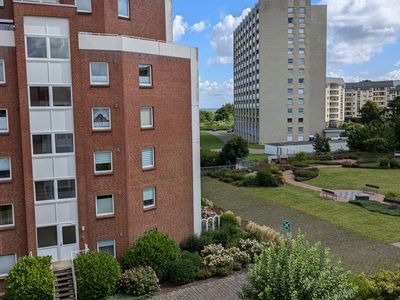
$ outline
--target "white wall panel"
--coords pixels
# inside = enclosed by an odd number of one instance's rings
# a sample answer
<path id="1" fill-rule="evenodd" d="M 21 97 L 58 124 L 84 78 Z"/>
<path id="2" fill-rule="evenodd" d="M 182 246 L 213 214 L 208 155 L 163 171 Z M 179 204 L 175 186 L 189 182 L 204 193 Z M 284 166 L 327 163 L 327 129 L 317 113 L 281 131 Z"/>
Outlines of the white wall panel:
<path id="1" fill-rule="evenodd" d="M 56 206 L 55 202 L 50 204 L 42 204 L 36 205 L 36 225 L 39 226 L 47 225 L 56 223 Z"/>
<path id="2" fill-rule="evenodd" d="M 54 18 L 47 18 L 47 32 L 49 35 L 62 36 L 68 36 L 69 34 L 69 23 L 68 19 Z"/>
<path id="3" fill-rule="evenodd" d="M 67 84 L 71 84 L 71 67 L 69 62 L 51 62 L 50 65 L 50 83 Z"/>
<path id="4" fill-rule="evenodd" d="M 55 157 L 54 160 L 55 170 L 54 168 L 55 176 L 56 177 L 72 177 L 76 176 L 75 161 L 75 157 L 73 156 L 65 156 L 61 157 Z"/>
<path id="5" fill-rule="evenodd" d="M 72 109 L 67 109 L 69 110 L 53 110 L 52 113 L 52 126 L 54 131 L 73 131 L 73 114 Z"/>
<path id="6" fill-rule="evenodd" d="M 32 158 L 33 178 L 35 180 L 46 179 L 54 177 L 53 166 L 53 162 L 52 158 Z"/>
<path id="7" fill-rule="evenodd" d="M 49 82 L 49 78 L 47 62 L 27 62 L 27 69 L 28 75 L 27 73 L 28 80 L 28 84 L 46 84 Z"/>
<path id="8" fill-rule="evenodd" d="M 46 34 L 46 18 L 42 17 L 33 17 L 27 16 L 29 17 L 24 17 L 24 30 L 25 34 L 29 35 L 30 34 L 36 35 L 37 34 Z"/>
<path id="9" fill-rule="evenodd" d="M 35 133 L 39 132 L 43 132 L 47 131 L 47 132 L 51 131 L 52 126 L 51 123 L 51 113 L 49 110 L 45 111 L 41 111 L 31 110 L 30 113 L 30 124 L 31 132 L 35 132 Z"/>
<path id="10" fill-rule="evenodd" d="M 58 217 L 57 215 L 58 222 L 64 223 L 76 223 L 78 219 L 77 206 L 77 205 L 76 201 L 72 202 L 68 202 L 60 203 L 58 205 L 58 210 L 57 208 Z"/>

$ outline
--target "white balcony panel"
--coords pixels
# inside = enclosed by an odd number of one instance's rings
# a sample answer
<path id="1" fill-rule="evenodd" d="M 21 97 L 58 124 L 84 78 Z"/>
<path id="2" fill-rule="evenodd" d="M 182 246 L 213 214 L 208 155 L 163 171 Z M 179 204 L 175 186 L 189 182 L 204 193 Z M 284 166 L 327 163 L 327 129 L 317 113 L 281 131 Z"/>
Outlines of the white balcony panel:
<path id="1" fill-rule="evenodd" d="M 54 168 L 55 176 L 56 177 L 76 177 L 75 159 L 74 155 L 69 156 L 55 157 L 54 160 L 55 170 Z"/>
<path id="2" fill-rule="evenodd" d="M 53 131 L 73 131 L 74 126 L 73 125 L 73 113 L 72 109 L 69 109 L 65 110 L 53 110 L 52 113 L 52 117 Z"/>
<path id="3" fill-rule="evenodd" d="M 69 23 L 68 19 L 54 18 L 47 18 L 47 23 L 48 29 L 47 27 L 48 32 L 46 32 L 50 35 L 55 36 L 68 36 L 69 34 Z"/>
<path id="4" fill-rule="evenodd" d="M 35 209 L 36 211 L 36 226 L 42 226 L 56 223 L 56 205 L 55 203 L 52 203 L 48 204 L 42 204 L 36 205 Z"/>
<path id="5" fill-rule="evenodd" d="M 50 65 L 50 83 L 57 84 L 70 84 L 71 82 L 71 66 L 69 62 L 51 62 Z"/>
<path id="6" fill-rule="evenodd" d="M 26 35 L 35 35 L 39 34 L 42 35 L 46 34 L 46 18 L 42 17 L 35 17 L 27 16 L 29 17 L 24 17 L 24 31 Z"/>
<path id="7" fill-rule="evenodd" d="M 49 82 L 49 78 L 47 62 L 28 62 L 27 65 L 27 72 L 28 72 L 27 76 L 28 80 L 28 84 L 48 84 Z"/>
<path id="8" fill-rule="evenodd" d="M 53 162 L 52 158 L 32 158 L 33 178 L 34 180 L 38 180 L 52 178 L 54 177 L 53 166 Z"/>
<path id="9" fill-rule="evenodd" d="M 31 131 L 32 133 L 43 132 L 47 132 L 51 131 L 52 126 L 51 123 L 51 112 L 49 111 L 41 111 L 31 110 L 30 113 L 30 125 Z"/>
<path id="10" fill-rule="evenodd" d="M 71 201 L 73 202 L 69 202 L 57 203 L 58 207 L 57 211 L 58 215 L 57 218 L 59 223 L 75 223 L 78 221 L 77 202 L 75 201 Z"/>

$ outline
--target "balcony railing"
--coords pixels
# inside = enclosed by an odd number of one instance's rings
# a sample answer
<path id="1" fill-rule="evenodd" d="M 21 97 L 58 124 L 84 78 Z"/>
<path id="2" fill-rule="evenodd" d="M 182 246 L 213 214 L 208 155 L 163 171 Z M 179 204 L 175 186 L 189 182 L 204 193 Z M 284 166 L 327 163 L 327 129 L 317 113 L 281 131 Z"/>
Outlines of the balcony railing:
<path id="1" fill-rule="evenodd" d="M 15 24 L 9 23 L 0 23 L 0 31 L 14 31 L 15 26 L 13 25 Z"/>

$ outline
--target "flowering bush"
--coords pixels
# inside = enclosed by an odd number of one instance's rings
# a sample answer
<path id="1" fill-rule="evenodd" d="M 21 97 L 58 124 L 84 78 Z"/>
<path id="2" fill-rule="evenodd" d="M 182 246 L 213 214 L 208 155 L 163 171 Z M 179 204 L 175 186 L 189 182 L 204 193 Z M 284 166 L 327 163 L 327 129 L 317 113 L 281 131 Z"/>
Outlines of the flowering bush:
<path id="1" fill-rule="evenodd" d="M 234 261 L 234 270 L 238 271 L 247 266 L 247 265 L 251 260 L 250 255 L 236 247 L 233 247 L 226 250 L 227 255 L 228 255 L 232 257 Z"/>
<path id="2" fill-rule="evenodd" d="M 152 295 L 160 290 L 158 283 L 159 281 L 155 272 L 152 268 L 147 266 L 148 267 L 139 267 L 128 270 L 124 272 L 120 281 L 120 289 L 122 293 L 132 296 Z"/>
<path id="3" fill-rule="evenodd" d="M 268 245 L 264 242 L 260 242 L 254 239 L 243 239 L 239 240 L 239 249 L 244 252 L 248 254 L 252 262 L 255 262 L 255 258 L 261 254 L 266 247 Z"/>
<path id="4" fill-rule="evenodd" d="M 262 226 L 257 224 L 253 222 L 249 222 L 247 226 L 246 227 L 247 231 L 254 235 L 258 236 L 260 239 L 269 244 L 277 244 L 279 241 L 281 237 L 280 233 L 277 232 L 271 228 L 268 227 L 264 225 Z"/>
<path id="5" fill-rule="evenodd" d="M 203 207 L 202 208 L 202 217 L 203 219 L 207 219 L 211 217 L 213 217 L 217 214 L 214 212 L 213 212 L 209 206 L 205 206 Z"/>

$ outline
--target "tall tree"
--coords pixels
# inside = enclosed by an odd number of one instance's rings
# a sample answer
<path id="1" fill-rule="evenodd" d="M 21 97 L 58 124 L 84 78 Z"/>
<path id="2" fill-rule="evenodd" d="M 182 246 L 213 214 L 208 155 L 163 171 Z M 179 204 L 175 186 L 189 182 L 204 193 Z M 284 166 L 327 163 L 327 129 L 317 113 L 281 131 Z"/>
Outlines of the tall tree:
<path id="1" fill-rule="evenodd" d="M 236 164 L 237 157 L 238 158 L 242 158 L 247 157 L 249 153 L 249 149 L 247 141 L 240 137 L 236 137 L 225 144 L 225 145 L 220 153 L 220 161 L 227 164 Z"/>
<path id="2" fill-rule="evenodd" d="M 395 99 L 389 102 L 385 112 L 386 112 L 386 117 L 389 119 L 393 120 L 400 117 L 400 97 L 396 97 Z"/>
<path id="3" fill-rule="evenodd" d="M 318 133 L 316 133 L 315 136 L 315 141 L 313 147 L 314 147 L 314 151 L 318 154 L 327 153 L 329 153 L 331 150 L 328 138 L 324 137 Z"/>
<path id="4" fill-rule="evenodd" d="M 214 113 L 209 111 L 202 111 L 201 109 L 200 114 L 200 123 L 206 123 L 214 121 Z"/>
<path id="5" fill-rule="evenodd" d="M 371 101 L 367 101 L 360 111 L 361 115 L 361 122 L 364 124 L 369 124 L 382 121 L 383 112 L 382 109 L 380 109 L 376 103 Z"/>
<path id="6" fill-rule="evenodd" d="M 233 121 L 234 109 L 234 105 L 229 103 L 222 106 L 222 107 L 215 112 L 215 120 L 218 121 L 227 121 L 225 122 Z"/>

